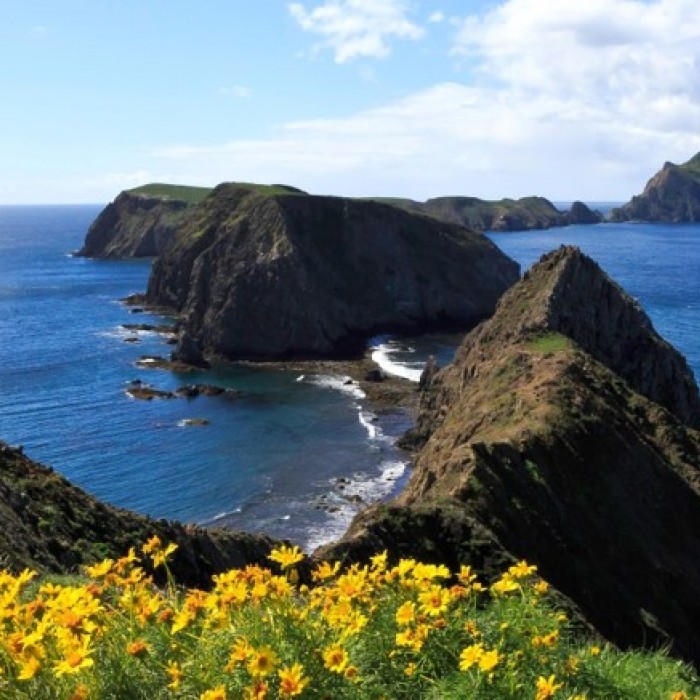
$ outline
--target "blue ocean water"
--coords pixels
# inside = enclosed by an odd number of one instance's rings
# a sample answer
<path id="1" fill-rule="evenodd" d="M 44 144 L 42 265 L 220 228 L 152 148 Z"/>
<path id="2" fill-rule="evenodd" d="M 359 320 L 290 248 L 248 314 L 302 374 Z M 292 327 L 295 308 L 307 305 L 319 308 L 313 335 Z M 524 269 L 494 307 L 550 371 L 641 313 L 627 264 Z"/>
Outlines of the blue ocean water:
<path id="1" fill-rule="evenodd" d="M 146 314 L 132 314 L 119 300 L 131 293 L 145 289 L 151 263 L 144 261 L 96 261 L 68 255 L 81 246 L 87 228 L 102 207 L 96 206 L 0 207 L 0 439 L 24 446 L 27 455 L 52 467 L 103 500 L 150 515 L 205 523 L 214 521 L 291 538 L 310 547 L 341 534 L 360 505 L 360 501 L 388 494 L 408 463 L 405 456 L 393 447 L 393 439 L 410 425 L 407 415 L 373 416 L 359 390 L 336 377 L 308 376 L 301 380 L 295 373 L 238 367 L 181 375 L 135 367 L 141 355 L 166 354 L 171 350 L 157 334 L 139 333 L 139 343 L 123 342 L 132 334 L 121 327 L 126 323 L 162 323 L 164 319 Z M 146 401 L 131 399 L 124 390 L 136 378 L 165 390 L 192 383 L 212 383 L 240 390 L 238 398 L 210 397 Z M 204 417 L 211 425 L 183 427 L 183 420 Z"/>
<path id="2" fill-rule="evenodd" d="M 363 502 L 390 494 L 400 481 L 408 460 L 393 445 L 394 438 L 409 426 L 410 418 L 401 414 L 374 416 L 360 391 L 340 378 L 236 366 L 185 375 L 139 368 L 135 363 L 142 355 L 169 353 L 162 336 L 140 331 L 138 344 L 123 341 L 134 334 L 121 327 L 129 323 L 163 323 L 162 317 L 133 313 L 118 300 L 145 288 L 150 268 L 149 261 L 98 261 L 72 257 L 101 206 L 0 207 L 0 440 L 23 445 L 28 456 L 50 465 L 103 500 L 155 516 L 239 527 L 294 539 L 309 548 L 339 535 Z M 606 225 L 490 235 L 495 242 L 525 268 L 545 252 L 563 243 L 577 244 L 643 304 L 659 332 L 686 354 L 697 377 L 700 371 L 700 226 Z M 424 338 L 377 338 L 379 359 L 416 375 L 429 353 L 447 363 L 460 339 L 455 335 L 432 335 Z M 204 397 L 143 402 L 129 398 L 125 389 L 136 378 L 165 390 L 191 383 L 212 383 L 240 390 L 238 398 Z M 184 427 L 183 420 L 204 417 L 211 425 Z"/>

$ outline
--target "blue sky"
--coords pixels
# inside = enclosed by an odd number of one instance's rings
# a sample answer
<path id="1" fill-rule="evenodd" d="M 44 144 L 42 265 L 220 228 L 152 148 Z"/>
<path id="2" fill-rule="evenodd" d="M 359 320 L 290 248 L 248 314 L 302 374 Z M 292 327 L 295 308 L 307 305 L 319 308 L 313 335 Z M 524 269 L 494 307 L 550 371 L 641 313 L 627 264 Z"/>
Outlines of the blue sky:
<path id="1" fill-rule="evenodd" d="M 210 185 L 227 180 L 288 183 L 316 193 L 426 197 L 455 194 L 494 198 L 540 194 L 556 201 L 578 198 L 592 201 L 629 199 L 665 161 L 683 162 L 700 150 L 700 10 L 696 0 L 316 0 L 248 2 L 241 0 L 139 0 L 8 0 L 0 12 L 0 203 L 107 202 L 123 189 L 152 181 Z"/>

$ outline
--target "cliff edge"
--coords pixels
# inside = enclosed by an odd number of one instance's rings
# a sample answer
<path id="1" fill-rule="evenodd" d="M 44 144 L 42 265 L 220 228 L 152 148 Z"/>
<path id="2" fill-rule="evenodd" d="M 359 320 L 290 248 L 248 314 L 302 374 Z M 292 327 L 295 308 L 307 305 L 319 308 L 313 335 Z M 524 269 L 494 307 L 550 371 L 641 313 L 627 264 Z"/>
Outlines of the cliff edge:
<path id="1" fill-rule="evenodd" d="M 641 194 L 633 197 L 629 203 L 611 212 L 611 220 L 616 222 L 627 221 L 638 221 L 672 223 L 688 223 L 700 221 L 700 152 L 688 161 L 680 166 L 667 161 L 660 171 L 651 178 Z"/>
<path id="2" fill-rule="evenodd" d="M 179 314 L 183 331 L 179 350 L 181 359 L 194 360 L 201 355 L 234 359 L 308 358 L 357 355 L 373 332 L 394 330 L 417 331 L 450 326 L 468 327 L 492 313 L 499 296 L 518 279 L 518 267 L 488 239 L 458 227 L 375 202 L 308 195 L 297 190 L 271 191 L 235 184 L 223 184 L 217 187 L 182 224 L 174 241 L 155 262 L 147 290 L 147 302 Z"/>
<path id="3" fill-rule="evenodd" d="M 189 210 L 208 194 L 210 190 L 205 188 L 169 185 L 155 183 L 123 192 L 99 214 L 88 230 L 84 244 L 77 254 L 84 257 L 107 258 L 150 257 L 159 255 L 174 236 L 178 226 Z"/>
<path id="4" fill-rule="evenodd" d="M 477 567 L 488 576 L 504 560 L 524 558 L 538 566 L 543 576 L 572 601 L 603 635 L 620 646 L 670 645 L 673 653 L 700 663 L 700 571 L 696 565 L 700 554 L 700 399 L 691 373 L 682 357 L 658 337 L 640 308 L 592 261 L 573 248 L 563 248 L 543 258 L 502 299 L 494 316 L 466 336 L 453 364 L 437 373 L 423 393 L 419 423 L 409 440 L 419 450 L 408 486 L 394 503 L 372 508 L 359 516 L 344 539 L 322 554 L 352 559 L 382 550 Z"/>

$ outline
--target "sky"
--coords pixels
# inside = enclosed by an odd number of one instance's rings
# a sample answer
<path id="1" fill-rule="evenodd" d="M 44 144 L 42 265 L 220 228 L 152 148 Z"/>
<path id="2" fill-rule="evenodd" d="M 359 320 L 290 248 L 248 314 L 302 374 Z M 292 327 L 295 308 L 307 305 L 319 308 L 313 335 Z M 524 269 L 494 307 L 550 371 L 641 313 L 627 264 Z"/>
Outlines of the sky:
<path id="1" fill-rule="evenodd" d="M 408 197 L 419 200 L 442 195 L 466 195 L 488 199 L 541 195 L 555 201 L 626 201 L 667 161 L 683 163 L 700 150 L 700 5 L 697 0 L 284 0 L 61 0 L 4 0 L 0 12 L 0 204 L 109 202 L 122 190 L 155 181 L 210 186 L 226 181 L 290 184 L 316 194 Z"/>

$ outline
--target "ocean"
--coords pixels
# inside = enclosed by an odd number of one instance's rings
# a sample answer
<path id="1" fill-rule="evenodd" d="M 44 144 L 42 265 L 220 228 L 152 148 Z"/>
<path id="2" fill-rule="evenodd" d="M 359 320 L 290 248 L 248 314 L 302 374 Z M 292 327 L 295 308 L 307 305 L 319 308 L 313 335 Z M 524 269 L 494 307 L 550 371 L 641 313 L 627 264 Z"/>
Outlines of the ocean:
<path id="1" fill-rule="evenodd" d="M 171 350 L 160 334 L 125 330 L 124 323 L 162 323 L 168 320 L 146 313 L 134 313 L 119 300 L 146 287 L 150 261 L 99 261 L 72 257 L 101 206 L 0 206 L 0 440 L 24 446 L 26 455 L 52 467 L 102 500 L 156 517 L 236 527 L 292 539 L 308 549 L 340 536 L 362 504 L 394 494 L 406 478 L 408 459 L 393 443 L 410 425 L 411 417 L 403 413 L 375 415 L 357 386 L 344 384 L 344 378 L 232 365 L 188 375 L 138 367 L 135 362 L 144 355 L 165 355 Z M 697 377 L 700 371 L 700 225 L 603 224 L 534 232 L 491 234 L 491 238 L 525 268 L 546 251 L 565 243 L 577 244 L 644 305 L 658 331 L 685 354 Z M 460 338 L 453 335 L 433 335 L 421 338 L 389 337 L 373 338 L 374 358 L 387 369 L 416 380 L 427 355 L 435 355 L 442 364 L 449 361 Z M 139 401 L 126 394 L 131 382 L 139 379 L 165 391 L 193 383 L 210 383 L 238 390 L 238 395 Z M 193 418 L 210 421 L 206 426 L 186 425 Z"/>

